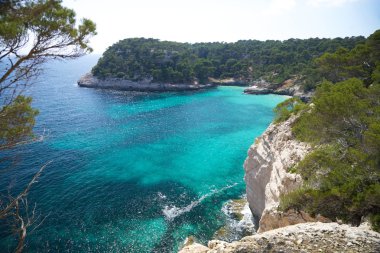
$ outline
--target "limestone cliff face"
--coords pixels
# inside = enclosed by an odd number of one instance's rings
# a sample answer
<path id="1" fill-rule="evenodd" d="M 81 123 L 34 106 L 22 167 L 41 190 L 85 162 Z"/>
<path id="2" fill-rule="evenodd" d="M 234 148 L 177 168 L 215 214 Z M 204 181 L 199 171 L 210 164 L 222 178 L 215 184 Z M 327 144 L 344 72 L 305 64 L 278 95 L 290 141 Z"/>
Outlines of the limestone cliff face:
<path id="1" fill-rule="evenodd" d="M 258 233 L 230 243 L 219 240 L 209 241 L 207 247 L 194 242 L 184 245 L 179 253 L 193 253 L 197 252 L 212 253 L 263 252 L 301 252 L 380 252 L 380 234 L 365 226 L 355 227 L 334 223 L 322 216 L 312 217 L 306 213 L 290 210 L 285 213 L 277 211 L 280 195 L 293 190 L 301 185 L 302 181 L 300 175 L 289 173 L 289 169 L 296 165 L 312 149 L 308 144 L 297 141 L 292 134 L 291 127 L 296 118 L 291 116 L 287 121 L 277 124 L 271 124 L 268 128 L 255 142 L 250 148 L 244 164 L 247 198 L 251 210 L 260 220 Z"/>
<path id="2" fill-rule="evenodd" d="M 212 87 L 216 85 L 210 84 L 177 84 L 155 83 L 149 79 L 145 79 L 137 82 L 129 80 L 118 78 L 112 78 L 100 79 L 94 76 L 90 72 L 81 77 L 78 81 L 78 85 L 82 87 L 95 88 L 110 89 L 132 91 L 161 91 L 159 92 L 168 91 L 182 91 L 197 90 Z"/>
<path id="3" fill-rule="evenodd" d="M 303 181 L 299 175 L 290 173 L 289 170 L 299 162 L 311 149 L 310 145 L 297 141 L 294 137 L 291 131 L 291 124 L 297 119 L 293 116 L 286 121 L 276 124 L 272 123 L 262 135 L 256 139 L 254 144 L 249 148 L 248 155 L 244 163 L 247 198 L 250 207 L 254 215 L 264 221 L 269 222 L 268 215 L 272 215 L 272 217 L 280 217 L 277 215 L 273 215 L 279 204 L 279 198 L 281 194 L 289 192 L 300 186 Z M 267 226 L 261 222 L 260 227 L 276 228 L 275 224 Z M 296 218 L 293 223 L 291 220 L 288 224 L 296 224 Z M 304 222 L 311 221 L 307 218 Z M 277 224 L 287 223 L 284 221 Z M 285 216 L 281 216 L 283 220 Z M 262 228 L 259 232 L 264 230 Z"/>

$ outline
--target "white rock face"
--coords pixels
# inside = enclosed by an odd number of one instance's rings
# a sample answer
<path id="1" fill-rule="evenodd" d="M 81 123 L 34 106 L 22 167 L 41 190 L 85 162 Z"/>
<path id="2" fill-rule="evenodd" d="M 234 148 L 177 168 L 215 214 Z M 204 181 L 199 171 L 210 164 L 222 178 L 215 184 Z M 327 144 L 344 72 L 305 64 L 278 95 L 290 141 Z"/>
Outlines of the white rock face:
<path id="1" fill-rule="evenodd" d="M 268 212 L 278 207 L 280 195 L 293 190 L 301 185 L 303 179 L 298 175 L 287 172 L 303 158 L 311 149 L 310 145 L 297 141 L 292 134 L 291 127 L 296 118 L 293 116 L 286 121 L 276 124 L 272 123 L 262 135 L 256 139 L 254 144 L 249 148 L 248 155 L 244 163 L 247 198 L 251 210 L 256 217 L 261 217 L 264 211 Z"/>
<path id="2" fill-rule="evenodd" d="M 293 225 L 245 237 L 239 241 L 228 243 L 223 241 L 215 240 L 208 242 L 208 247 L 202 247 L 198 244 L 187 245 L 180 253 L 193 253 L 197 252 L 216 253 L 221 253 L 256 252 L 260 253 L 269 252 L 278 252 L 291 253 L 298 252 L 302 253 L 309 252 L 344 252 L 357 253 L 380 252 L 380 233 L 372 231 L 366 228 L 358 227 L 352 227 L 348 225 L 341 225 L 337 223 L 327 223 L 313 222 Z"/>

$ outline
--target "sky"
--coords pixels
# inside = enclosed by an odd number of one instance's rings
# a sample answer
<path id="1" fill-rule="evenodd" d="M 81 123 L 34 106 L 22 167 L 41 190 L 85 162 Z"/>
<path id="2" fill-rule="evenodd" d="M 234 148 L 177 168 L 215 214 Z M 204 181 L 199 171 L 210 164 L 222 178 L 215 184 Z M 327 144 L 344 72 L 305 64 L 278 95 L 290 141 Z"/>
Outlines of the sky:
<path id="1" fill-rule="evenodd" d="M 292 38 L 303 38 L 319 37 L 330 38 L 362 35 L 366 37 L 380 28 L 380 0 L 109 0 L 105 1 L 95 0 L 63 0 L 63 5 L 75 10 L 78 18 L 89 18 L 97 24 L 98 35 L 90 40 L 95 53 L 101 53 L 114 43 L 124 38 L 142 37 L 181 42 L 213 42 L 217 41 L 232 42 L 249 39 L 264 40 L 272 39 L 281 40 Z"/>

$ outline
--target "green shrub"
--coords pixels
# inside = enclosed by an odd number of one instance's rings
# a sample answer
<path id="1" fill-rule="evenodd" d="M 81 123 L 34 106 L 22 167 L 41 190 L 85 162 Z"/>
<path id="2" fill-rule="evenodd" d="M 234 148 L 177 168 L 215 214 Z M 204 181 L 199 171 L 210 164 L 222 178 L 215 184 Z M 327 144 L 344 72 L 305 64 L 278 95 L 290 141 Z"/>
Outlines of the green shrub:
<path id="1" fill-rule="evenodd" d="M 375 231 L 380 232 L 380 214 L 375 214 L 370 216 L 370 220 L 372 227 Z"/>
<path id="2" fill-rule="evenodd" d="M 276 123 L 282 122 L 288 119 L 292 114 L 296 114 L 301 111 L 307 107 L 307 105 L 301 101 L 298 97 L 292 97 L 280 103 L 274 108 L 275 118 L 275 123 Z"/>
<path id="3" fill-rule="evenodd" d="M 312 189 L 301 188 L 296 190 L 295 190 L 287 194 L 283 195 L 280 196 L 280 201 L 279 210 L 284 211 L 288 211 L 286 210 L 293 209 L 297 211 L 304 210 L 305 210 L 305 205 L 306 203 L 310 203 L 314 200 L 313 199 Z"/>
<path id="4" fill-rule="evenodd" d="M 304 181 L 304 187 L 281 197 L 280 209 L 284 210 L 293 209 L 306 211 L 312 215 L 320 214 L 333 220 L 338 219 L 358 226 L 363 217 L 370 217 L 373 227 L 379 231 L 380 225 L 380 103 L 380 84 L 373 84 L 367 88 L 360 79 L 350 79 L 343 82 L 337 83 L 324 82 L 317 90 L 310 109 L 302 111 L 292 128 L 293 132 L 298 139 L 312 143 L 315 147 L 314 151 L 308 154 L 293 170 L 300 174 Z"/>

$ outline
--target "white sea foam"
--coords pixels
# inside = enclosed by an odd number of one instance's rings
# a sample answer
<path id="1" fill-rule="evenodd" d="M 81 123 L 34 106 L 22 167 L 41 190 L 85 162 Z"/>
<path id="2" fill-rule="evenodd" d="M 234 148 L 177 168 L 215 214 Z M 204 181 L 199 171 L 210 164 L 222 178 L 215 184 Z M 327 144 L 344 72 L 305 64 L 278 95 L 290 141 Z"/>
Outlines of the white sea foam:
<path id="1" fill-rule="evenodd" d="M 217 239 L 230 242 L 233 241 L 240 240 L 242 237 L 254 234 L 256 232 L 255 225 L 255 221 L 247 201 L 244 204 L 243 208 L 241 210 L 241 203 L 235 203 L 231 200 L 226 202 L 222 208 L 223 213 L 226 215 L 226 223 L 224 227 L 226 232 L 220 235 L 215 238 Z M 245 195 L 241 198 L 247 200 Z M 237 214 L 240 214 L 238 218 Z"/>
<path id="2" fill-rule="evenodd" d="M 235 223 L 233 221 L 231 224 L 232 227 L 235 227 L 236 232 L 252 234 L 256 231 L 255 230 L 254 218 L 248 204 L 248 202 L 244 207 L 242 211 L 240 212 L 242 215 L 242 219 L 239 221 Z"/>
<path id="3" fill-rule="evenodd" d="M 166 199 L 167 197 L 167 196 L 160 192 L 158 192 L 158 197 L 161 199 Z"/>
<path id="4" fill-rule="evenodd" d="M 210 192 L 202 196 L 197 200 L 192 202 L 188 205 L 184 207 L 180 208 L 173 205 L 171 206 L 165 206 L 163 210 L 162 211 L 166 219 L 170 221 L 184 213 L 191 211 L 194 207 L 198 206 L 201 202 L 207 198 L 212 196 L 223 191 L 233 187 L 237 185 L 237 183 L 235 183 L 231 185 L 228 185 L 220 189 L 213 190 Z"/>

